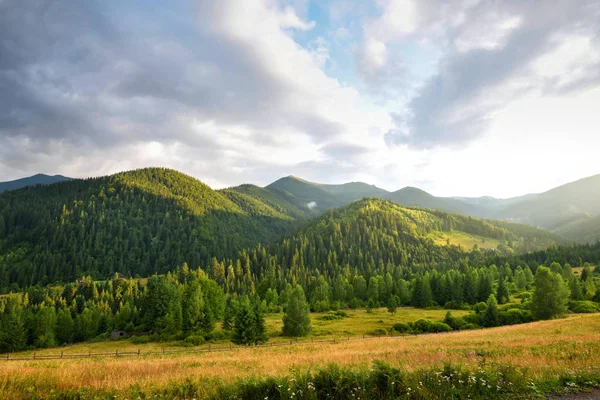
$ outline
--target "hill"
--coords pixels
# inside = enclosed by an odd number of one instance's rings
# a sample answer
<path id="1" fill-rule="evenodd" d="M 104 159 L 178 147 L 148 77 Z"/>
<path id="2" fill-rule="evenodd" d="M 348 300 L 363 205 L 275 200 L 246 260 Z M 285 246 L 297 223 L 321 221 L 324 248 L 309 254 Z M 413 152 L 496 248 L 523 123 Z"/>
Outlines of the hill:
<path id="1" fill-rule="evenodd" d="M 293 176 L 289 176 L 280 179 L 268 185 L 265 189 L 282 194 L 296 198 L 296 207 L 300 207 L 308 208 L 312 214 L 319 214 L 327 210 L 349 204 L 350 202 L 367 197 L 377 197 L 382 198 L 390 193 L 375 186 L 360 182 L 353 182 L 342 184 L 323 184 L 310 182 Z"/>
<path id="2" fill-rule="evenodd" d="M 425 208 L 478 217 L 485 217 L 489 214 L 486 208 L 479 205 L 466 202 L 456 198 L 444 198 L 434 196 L 420 189 L 412 187 L 406 187 L 383 197 L 399 204 L 409 207 L 414 207 Z"/>
<path id="3" fill-rule="evenodd" d="M 347 206 L 332 210 L 320 217 L 309 221 L 293 234 L 272 245 L 270 253 L 275 256 L 280 264 L 277 274 L 291 277 L 305 287 L 311 287 L 310 281 L 323 274 L 332 286 L 336 276 L 349 274 L 348 267 L 355 274 L 366 276 L 383 275 L 397 267 L 413 267 L 430 269 L 439 266 L 454 266 L 472 254 L 467 252 L 474 246 L 493 248 L 505 254 L 542 249 L 560 241 L 559 237 L 540 229 L 505 223 L 498 223 L 439 211 L 407 208 L 387 200 L 370 198 L 354 202 Z M 463 245 L 464 238 L 470 238 L 469 247 Z M 262 275 L 269 274 L 263 270 Z"/>
<path id="4" fill-rule="evenodd" d="M 291 229 L 295 223 L 293 212 L 279 209 L 260 197 L 216 191 L 195 179 L 168 169 L 149 168 L 93 179 L 64 181 L 54 185 L 30 187 L 3 193 L 0 197 L 0 289 L 13 284 L 23 287 L 30 284 L 73 280 L 85 273 L 97 278 L 104 278 L 116 272 L 125 274 L 147 276 L 157 272 L 165 272 L 184 262 L 194 266 L 207 265 L 211 257 L 234 257 L 242 249 L 270 242 Z"/>
<path id="5" fill-rule="evenodd" d="M 36 174 L 36 175 L 11 181 L 4 182 L 0 182 L 0 193 L 10 190 L 14 190 L 26 187 L 40 185 L 47 185 L 69 180 L 72 178 L 65 177 L 61 175 L 57 175 L 51 176 L 43 174 Z"/>
<path id="6" fill-rule="evenodd" d="M 493 215 L 496 219 L 504 219 L 541 227 L 560 233 L 564 232 L 571 238 L 577 238 L 577 240 L 595 240 L 600 239 L 600 235 L 595 234 L 588 229 L 593 223 L 591 218 L 600 215 L 600 174 L 561 186 L 507 207 Z"/>

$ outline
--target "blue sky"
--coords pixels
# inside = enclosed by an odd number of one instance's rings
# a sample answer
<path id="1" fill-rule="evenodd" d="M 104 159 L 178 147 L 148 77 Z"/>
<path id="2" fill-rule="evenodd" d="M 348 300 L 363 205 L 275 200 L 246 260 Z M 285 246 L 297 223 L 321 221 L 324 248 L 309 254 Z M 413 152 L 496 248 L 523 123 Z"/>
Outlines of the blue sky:
<path id="1" fill-rule="evenodd" d="M 289 174 L 326 184 L 361 180 L 391 190 L 414 185 L 438 195 L 491 196 L 506 197 L 539 191 L 600 172 L 597 161 L 600 91 L 600 4 L 596 1 L 547 0 L 541 9 L 538 1 L 500 2 L 485 0 L 322 0 L 181 0 L 164 3 L 49 0 L 32 5 L 16 0 L 0 0 L 0 171 L 0 181 L 41 172 L 82 178 L 148 166 L 166 166 L 188 173 L 216 188 L 248 183 L 263 185 Z"/>

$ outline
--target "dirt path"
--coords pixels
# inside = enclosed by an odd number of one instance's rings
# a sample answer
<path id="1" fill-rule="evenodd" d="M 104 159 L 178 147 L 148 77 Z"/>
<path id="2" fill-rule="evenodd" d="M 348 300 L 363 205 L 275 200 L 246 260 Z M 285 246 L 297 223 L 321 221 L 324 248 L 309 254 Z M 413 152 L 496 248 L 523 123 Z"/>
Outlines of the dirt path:
<path id="1" fill-rule="evenodd" d="M 549 400 L 600 400 L 600 389 L 595 389 L 591 392 L 587 393 L 582 393 L 572 394 L 560 396 L 551 396 L 546 399 Z"/>

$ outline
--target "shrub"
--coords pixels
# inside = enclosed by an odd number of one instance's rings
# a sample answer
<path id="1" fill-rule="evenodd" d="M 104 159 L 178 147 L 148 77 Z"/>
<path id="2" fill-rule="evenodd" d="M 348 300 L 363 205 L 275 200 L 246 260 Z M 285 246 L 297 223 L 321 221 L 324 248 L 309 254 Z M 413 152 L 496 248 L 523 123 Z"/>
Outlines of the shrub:
<path id="1" fill-rule="evenodd" d="M 525 323 L 533 321 L 533 317 L 530 311 L 526 310 L 516 309 L 511 309 L 503 311 L 499 312 L 500 321 L 501 325 L 512 325 Z"/>
<path id="2" fill-rule="evenodd" d="M 442 322 L 433 322 L 428 320 L 420 319 L 412 323 L 412 331 L 415 333 L 432 333 L 449 332 L 453 329 L 448 325 Z"/>
<path id="3" fill-rule="evenodd" d="M 410 328 L 410 327 L 408 324 L 404 323 L 396 323 L 398 324 L 394 324 L 392 329 L 397 332 L 401 333 L 405 333 L 409 332 Z"/>
<path id="4" fill-rule="evenodd" d="M 591 301 L 571 301 L 569 304 L 569 309 L 575 313 L 594 313 L 600 311 L 600 307 L 598 304 Z"/>
<path id="5" fill-rule="evenodd" d="M 374 330 L 372 334 L 374 336 L 386 336 L 388 333 L 386 329 L 380 328 L 378 328 Z"/>
<path id="6" fill-rule="evenodd" d="M 189 335 L 184 341 L 185 344 L 192 346 L 198 346 L 202 344 L 206 341 L 204 337 L 200 335 Z"/>

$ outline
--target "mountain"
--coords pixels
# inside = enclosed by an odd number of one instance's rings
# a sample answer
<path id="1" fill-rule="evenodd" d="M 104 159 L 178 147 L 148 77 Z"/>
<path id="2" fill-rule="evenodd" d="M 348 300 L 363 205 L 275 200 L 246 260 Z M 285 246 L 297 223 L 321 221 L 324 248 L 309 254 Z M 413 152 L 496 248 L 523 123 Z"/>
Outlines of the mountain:
<path id="1" fill-rule="evenodd" d="M 334 185 L 314 183 L 293 176 L 289 176 L 280 179 L 268 185 L 265 189 L 282 193 L 291 196 L 300 201 L 315 214 L 319 214 L 330 209 L 342 206 L 348 204 L 353 201 L 367 197 L 382 197 L 388 194 L 388 192 L 373 185 L 369 185 L 361 182 L 353 182 L 344 184 Z"/>
<path id="2" fill-rule="evenodd" d="M 36 283 L 71 281 L 85 273 L 99 279 L 117 272 L 125 274 L 146 276 L 168 271 L 185 262 L 193 266 L 207 265 L 211 258 L 235 257 L 242 249 L 270 243 L 297 225 L 293 207 L 282 201 L 280 208 L 266 197 L 254 196 L 233 191 L 216 191 L 192 177 L 167 169 L 149 168 L 93 179 L 64 181 L 53 185 L 29 187 L 14 191 L 8 191 L 0 195 L 0 289 L 16 282 L 21 287 Z"/>
<path id="3" fill-rule="evenodd" d="M 482 207 L 474 204 L 470 204 L 461 200 L 453 198 L 443 198 L 434 196 L 420 189 L 412 187 L 406 187 L 383 197 L 406 207 L 414 207 L 425 208 L 466 215 L 468 216 L 485 217 L 488 215 L 487 211 Z"/>
<path id="4" fill-rule="evenodd" d="M 65 177 L 61 175 L 56 175 L 52 176 L 41 174 L 36 174 L 36 175 L 11 181 L 4 182 L 0 182 L 0 193 L 10 190 L 14 190 L 26 187 L 40 185 L 47 185 L 69 180 L 72 178 Z"/>
<path id="5" fill-rule="evenodd" d="M 563 231 L 568 231 L 572 237 L 579 237 L 577 225 L 581 224 L 581 229 L 585 230 L 591 219 L 600 214 L 600 174 L 561 186 L 507 207 L 494 214 L 495 218 L 508 220 L 538 226 L 558 232 Z"/>
<path id="6" fill-rule="evenodd" d="M 490 211 L 496 211 L 508 206 L 512 205 L 537 196 L 537 194 L 529 194 L 525 195 L 512 198 L 502 199 L 488 196 L 478 197 L 451 197 L 448 199 L 452 199 L 483 208 Z"/>
<path id="7" fill-rule="evenodd" d="M 437 266 L 455 266 L 468 257 L 473 261 L 479 257 L 480 251 L 470 252 L 473 248 L 497 249 L 495 253 L 508 255 L 545 248 L 561 241 L 556 235 L 536 228 L 503 222 L 488 221 L 439 211 L 407 208 L 388 200 L 367 198 L 333 210 L 307 222 L 294 233 L 281 239 L 271 247 L 270 253 L 280 264 L 278 271 L 264 271 L 262 275 L 275 275 L 297 277 L 301 284 L 312 288 L 322 274 L 326 280 L 332 280 L 336 277 L 356 274 L 364 276 L 383 275 L 399 266 L 431 269 Z M 307 273 L 313 278 L 305 278 Z"/>
<path id="8" fill-rule="evenodd" d="M 344 206 L 342 202 L 362 196 L 385 193 L 381 189 L 360 183 L 340 185 L 319 185 L 291 177 L 281 179 L 265 188 L 252 185 L 244 185 L 216 191 L 196 179 L 172 170 L 160 168 L 148 168 L 92 179 L 77 179 L 49 185 L 29 187 L 0 194 L 0 291 L 36 284 L 71 281 L 86 274 L 100 280 L 117 272 L 130 276 L 163 273 L 185 263 L 192 267 L 208 267 L 213 257 L 221 260 L 232 260 L 246 249 L 270 249 L 281 257 L 273 260 L 272 266 L 294 262 L 292 243 L 302 243 L 302 236 L 320 232 L 306 259 L 319 258 L 319 264 L 310 264 L 310 268 L 325 268 L 328 260 L 351 260 L 343 254 L 350 252 L 366 259 L 380 259 L 382 251 L 393 251 L 386 258 L 392 257 L 396 263 L 439 262 L 453 254 L 459 257 L 472 248 L 493 248 L 505 252 L 521 252 L 541 248 L 557 242 L 557 237 L 539 229 L 507 223 L 492 222 L 434 210 L 408 209 L 392 202 L 371 197 Z M 257 268 L 261 255 L 251 266 L 245 261 L 240 264 L 242 269 Z M 320 249 L 334 243 L 336 256 Z M 338 231 L 339 242 L 331 242 L 328 236 Z M 336 208 L 315 219 L 314 215 L 332 207 Z M 231 261 L 226 261 L 226 272 Z"/>

